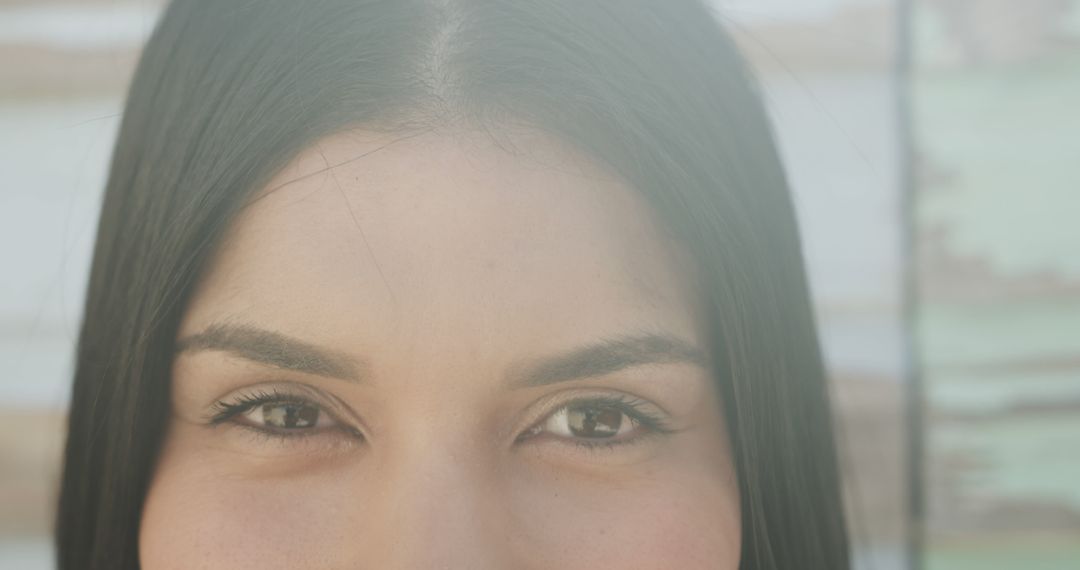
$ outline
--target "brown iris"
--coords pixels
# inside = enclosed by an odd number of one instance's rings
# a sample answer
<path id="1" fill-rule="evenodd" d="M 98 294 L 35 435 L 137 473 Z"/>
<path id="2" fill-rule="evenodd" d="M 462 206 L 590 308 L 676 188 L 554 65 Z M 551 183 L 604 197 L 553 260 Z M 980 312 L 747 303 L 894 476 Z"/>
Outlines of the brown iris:
<path id="1" fill-rule="evenodd" d="M 574 436 L 586 438 L 604 438 L 611 437 L 617 434 L 622 422 L 623 412 L 616 408 L 608 406 L 598 406 L 593 404 L 567 408 L 567 421 L 570 431 Z"/>
<path id="2" fill-rule="evenodd" d="M 262 406 L 262 417 L 268 427 L 287 429 L 313 427 L 317 422 L 320 411 L 318 407 L 302 403 L 276 402 L 278 403 L 269 403 Z"/>

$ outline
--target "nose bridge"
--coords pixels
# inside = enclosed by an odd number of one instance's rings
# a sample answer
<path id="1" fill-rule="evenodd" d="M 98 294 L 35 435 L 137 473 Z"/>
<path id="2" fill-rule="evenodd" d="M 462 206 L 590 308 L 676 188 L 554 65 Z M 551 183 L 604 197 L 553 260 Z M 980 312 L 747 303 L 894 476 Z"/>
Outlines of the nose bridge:
<path id="1" fill-rule="evenodd" d="M 421 429 L 405 434 L 381 459 L 377 485 L 381 492 L 380 521 L 375 523 L 384 556 L 377 567 L 404 570 L 442 568 L 494 569 L 508 567 L 503 551 L 505 540 L 500 534 L 503 513 L 499 479 L 489 454 L 483 454 L 482 445 L 461 435 L 422 435 Z"/>

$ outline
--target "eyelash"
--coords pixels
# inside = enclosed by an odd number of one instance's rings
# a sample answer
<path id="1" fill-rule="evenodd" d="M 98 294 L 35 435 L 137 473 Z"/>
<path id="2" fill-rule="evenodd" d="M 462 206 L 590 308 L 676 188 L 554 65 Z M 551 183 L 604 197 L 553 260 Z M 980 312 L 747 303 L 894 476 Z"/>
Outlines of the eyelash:
<path id="1" fill-rule="evenodd" d="M 611 408 L 625 415 L 635 427 L 645 427 L 645 433 L 626 439 L 596 438 L 559 438 L 575 446 L 597 451 L 635 444 L 654 436 L 671 434 L 675 431 L 663 417 L 647 409 L 650 405 L 644 400 L 624 394 L 583 397 L 566 402 L 546 414 L 514 440 L 520 442 L 545 433 L 537 430 L 550 418 L 564 409 L 575 407 L 590 407 Z M 212 425 L 220 425 L 229 422 L 261 405 L 272 404 L 290 404 L 313 407 L 326 414 L 339 426 L 333 429 L 355 437 L 364 438 L 358 430 L 342 426 L 343 422 L 325 406 L 301 395 L 270 389 L 239 395 L 230 401 L 220 400 L 213 404 L 213 414 L 208 422 Z M 285 441 L 301 438 L 309 438 L 327 430 L 297 429 L 275 429 L 233 422 L 262 436 Z"/>
<path id="2" fill-rule="evenodd" d="M 669 434 L 675 431 L 663 417 L 648 410 L 649 404 L 643 400 L 627 395 L 604 395 L 583 397 L 566 402 L 546 414 L 515 440 L 520 441 L 534 437 L 531 433 L 550 418 L 564 409 L 582 407 L 612 408 L 628 417 L 634 427 L 643 426 L 647 432 L 628 439 L 596 438 L 560 438 L 561 440 L 580 447 L 593 450 L 610 449 L 626 445 L 632 445 L 652 436 Z"/>
<path id="3" fill-rule="evenodd" d="M 269 404 L 290 404 L 314 407 L 322 414 L 327 414 L 338 426 L 333 429 L 355 437 L 363 438 L 359 431 L 345 426 L 343 421 L 335 414 L 329 411 L 327 406 L 319 403 L 308 397 L 272 389 L 269 391 L 261 390 L 237 396 L 232 401 L 220 400 L 214 403 L 212 407 L 213 414 L 208 422 L 212 425 L 221 425 L 255 409 L 259 406 Z M 276 429 L 236 423 L 241 427 L 245 428 L 264 436 L 284 440 L 309 437 L 328 430 L 294 429 Z"/>

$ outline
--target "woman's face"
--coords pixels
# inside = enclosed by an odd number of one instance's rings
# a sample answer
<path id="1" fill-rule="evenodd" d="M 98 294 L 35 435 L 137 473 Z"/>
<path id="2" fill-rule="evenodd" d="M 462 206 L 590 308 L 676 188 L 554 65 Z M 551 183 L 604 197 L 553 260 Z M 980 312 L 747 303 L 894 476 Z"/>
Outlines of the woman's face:
<path id="1" fill-rule="evenodd" d="M 494 144 L 488 135 L 459 132 L 399 138 L 353 130 L 322 140 L 290 164 L 237 219 L 205 273 L 180 328 L 172 380 L 172 414 L 140 527 L 140 556 L 143 570 L 240 569 L 736 569 L 739 561 L 740 521 L 737 487 L 720 405 L 710 372 L 702 301 L 685 255 L 661 231 L 640 197 L 618 180 L 542 135 L 520 133 L 513 148 Z"/>

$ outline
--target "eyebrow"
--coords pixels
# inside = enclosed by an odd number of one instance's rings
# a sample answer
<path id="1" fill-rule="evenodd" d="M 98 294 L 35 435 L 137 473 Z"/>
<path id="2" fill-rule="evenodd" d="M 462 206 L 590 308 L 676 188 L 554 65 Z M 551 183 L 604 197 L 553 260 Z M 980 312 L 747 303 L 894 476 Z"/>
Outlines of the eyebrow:
<path id="1" fill-rule="evenodd" d="M 708 361 L 706 353 L 692 343 L 673 335 L 662 333 L 638 333 L 603 339 L 597 343 L 514 366 L 510 375 L 510 384 L 520 387 L 535 387 L 610 374 L 631 367 L 653 364 L 687 363 L 705 367 Z M 248 325 L 213 324 L 202 332 L 185 337 L 178 342 L 177 352 L 223 351 L 244 359 L 273 367 L 359 383 L 364 380 L 365 363 L 341 352 L 321 347 L 278 333 Z"/>
<path id="2" fill-rule="evenodd" d="M 597 343 L 532 362 L 518 369 L 513 376 L 512 383 L 525 387 L 533 387 L 609 374 L 628 368 L 650 364 L 687 363 L 706 367 L 708 360 L 704 351 L 690 342 L 673 335 L 662 333 L 640 333 L 604 339 Z"/>
<path id="3" fill-rule="evenodd" d="M 177 344 L 177 352 L 222 351 L 250 361 L 278 368 L 338 379 L 356 383 L 362 382 L 364 365 L 352 357 L 340 352 L 323 348 L 271 331 L 248 325 L 213 324 L 201 332 L 181 339 Z"/>

